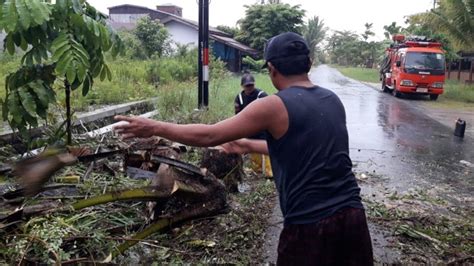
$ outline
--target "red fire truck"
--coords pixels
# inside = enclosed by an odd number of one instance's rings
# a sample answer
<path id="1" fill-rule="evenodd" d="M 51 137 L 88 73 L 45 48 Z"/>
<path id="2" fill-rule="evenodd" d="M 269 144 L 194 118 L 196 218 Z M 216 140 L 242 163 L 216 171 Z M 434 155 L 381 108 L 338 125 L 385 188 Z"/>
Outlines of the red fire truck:
<path id="1" fill-rule="evenodd" d="M 407 38 L 403 35 L 394 35 L 393 38 L 394 43 L 386 50 L 386 55 L 380 69 L 380 79 L 382 82 L 382 89 L 386 92 L 391 92 L 395 97 L 399 97 L 403 94 L 416 94 L 429 95 L 431 100 L 437 100 L 438 96 L 443 93 L 443 89 L 445 78 L 445 58 L 441 43 L 422 37 L 413 37 Z"/>

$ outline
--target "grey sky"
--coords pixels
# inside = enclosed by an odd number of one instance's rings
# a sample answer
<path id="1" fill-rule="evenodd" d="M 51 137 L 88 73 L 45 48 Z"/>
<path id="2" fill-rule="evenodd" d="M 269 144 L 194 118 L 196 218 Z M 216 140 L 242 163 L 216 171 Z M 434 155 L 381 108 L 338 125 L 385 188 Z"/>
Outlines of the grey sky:
<path id="1" fill-rule="evenodd" d="M 283 0 L 283 2 L 293 5 L 299 4 L 302 8 L 306 10 L 306 17 L 318 16 L 324 20 L 326 25 L 334 30 L 350 30 L 361 33 L 366 22 L 374 23 L 374 30 L 376 33 L 376 39 L 383 39 L 383 26 L 395 21 L 400 25 L 404 23 L 404 16 L 429 10 L 433 4 L 433 0 L 333 0 Z M 210 7 L 210 25 L 214 26 L 221 25 L 225 25 L 234 26 L 238 20 L 244 16 L 245 10 L 244 5 L 248 5 L 261 1 L 253 0 L 243 0 L 239 1 L 229 0 L 211 0 Z M 131 4 L 155 8 L 156 5 L 172 3 L 183 8 L 183 17 L 198 21 L 197 20 L 198 15 L 197 0 L 158 0 L 154 1 L 150 0 L 88 0 L 88 2 L 104 13 L 108 14 L 108 7 L 123 4 Z"/>

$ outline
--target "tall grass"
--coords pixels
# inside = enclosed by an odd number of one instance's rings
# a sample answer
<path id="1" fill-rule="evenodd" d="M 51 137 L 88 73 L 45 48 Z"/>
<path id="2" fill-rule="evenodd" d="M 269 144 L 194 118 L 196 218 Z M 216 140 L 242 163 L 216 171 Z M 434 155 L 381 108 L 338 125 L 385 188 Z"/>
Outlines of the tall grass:
<path id="1" fill-rule="evenodd" d="M 470 103 L 474 103 L 474 85 L 472 84 L 468 84 L 457 81 L 451 80 L 447 80 L 445 84 L 444 90 L 444 94 L 441 96 L 448 99 L 456 101 Z"/>
<path id="2" fill-rule="evenodd" d="M 211 77 L 209 91 L 209 108 L 205 111 L 196 110 L 198 105 L 197 96 L 197 82 L 176 83 L 171 84 L 164 89 L 159 91 L 158 96 L 157 108 L 159 112 L 158 119 L 166 121 L 181 123 L 214 123 L 234 115 L 234 101 L 237 94 L 241 91 L 240 82 L 240 76 L 227 74 L 226 76 Z M 276 93 L 268 76 L 263 74 L 255 74 L 256 86 L 270 94 Z"/>
<path id="3" fill-rule="evenodd" d="M 159 88 L 158 84 L 153 84 L 147 81 L 148 68 L 155 63 L 151 60 L 118 60 L 110 62 L 110 66 L 113 76 L 112 81 L 105 80 L 101 81 L 97 78 L 91 91 L 83 98 L 81 88 L 73 92 L 73 107 L 77 110 L 87 110 L 90 106 L 115 104 L 156 97 Z M 58 92 L 58 102 L 64 103 L 64 93 Z"/>
<path id="4" fill-rule="evenodd" d="M 365 82 L 378 83 L 379 81 L 379 74 L 378 69 L 360 68 L 356 67 L 352 67 L 332 66 L 338 69 L 342 74 L 348 77 L 361 81 Z"/>
<path id="5" fill-rule="evenodd" d="M 170 58 L 160 58 L 145 60 L 118 59 L 109 62 L 113 77 L 112 81 L 95 79 L 93 87 L 84 98 L 80 88 L 72 92 L 72 108 L 77 112 L 93 110 L 98 106 L 122 103 L 131 101 L 154 98 L 158 98 L 157 107 L 160 113 L 159 118 L 168 121 L 213 123 L 233 115 L 234 109 L 233 104 L 235 97 L 240 91 L 240 76 L 231 74 L 225 70 L 224 62 L 212 59 L 211 66 L 209 96 L 209 107 L 207 111 L 196 111 L 197 105 L 197 67 L 192 54 L 187 54 Z M 0 61 L 0 98 L 5 99 L 4 82 L 6 75 L 16 70 L 19 64 L 19 57 L 2 57 Z M 268 76 L 264 74 L 255 74 L 256 85 L 271 95 L 275 92 Z M 64 107 L 64 93 L 59 83 L 56 89 L 58 107 Z"/>

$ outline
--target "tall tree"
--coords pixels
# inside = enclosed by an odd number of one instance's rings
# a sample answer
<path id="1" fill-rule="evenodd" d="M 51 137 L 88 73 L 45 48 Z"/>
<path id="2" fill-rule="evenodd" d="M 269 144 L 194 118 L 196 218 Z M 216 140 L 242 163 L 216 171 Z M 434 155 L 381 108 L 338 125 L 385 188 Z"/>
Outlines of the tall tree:
<path id="1" fill-rule="evenodd" d="M 373 36 L 376 34 L 372 31 L 373 23 L 365 23 L 364 26 L 365 26 L 365 30 L 363 34 L 362 35 L 363 39 L 366 41 L 372 36 Z"/>
<path id="2" fill-rule="evenodd" d="M 238 31 L 238 29 L 237 27 L 233 27 L 224 25 L 218 25 L 216 28 L 219 30 L 228 34 L 233 38 L 237 35 Z"/>
<path id="3" fill-rule="evenodd" d="M 435 40 L 441 43 L 443 48 L 446 52 L 446 58 L 452 59 L 457 57 L 455 49 L 453 47 L 451 39 L 447 34 L 440 31 L 438 25 L 433 22 L 430 12 L 425 12 L 412 15 L 407 18 L 406 22 L 408 26 L 404 30 L 403 28 L 403 33 L 408 35 L 421 36 L 426 36 L 427 38 Z"/>
<path id="4" fill-rule="evenodd" d="M 364 66 L 369 68 L 373 67 L 374 62 L 380 60 L 383 55 L 383 42 L 368 41 L 369 37 L 373 35 L 373 32 L 371 31 L 372 25 L 371 23 L 365 23 L 366 30 L 360 35 L 350 31 L 336 31 L 328 38 L 327 49 L 331 62 L 342 65 L 359 66 Z"/>
<path id="5" fill-rule="evenodd" d="M 246 6 L 246 13 L 244 18 L 237 22 L 240 26 L 240 30 L 236 38 L 240 41 L 258 50 L 263 51 L 264 45 L 267 40 L 273 36 L 284 32 L 291 31 L 301 33 L 303 22 L 303 18 L 305 11 L 301 9 L 299 5 L 291 6 L 288 4 L 253 4 L 255 5 Z"/>
<path id="6" fill-rule="evenodd" d="M 361 50 L 359 36 L 355 33 L 351 31 L 335 31 L 328 39 L 327 46 L 327 50 L 329 54 L 331 62 L 342 65 L 352 65 L 354 66 L 362 64 L 363 60 L 361 57 Z"/>
<path id="7" fill-rule="evenodd" d="M 310 56 L 313 61 L 314 61 L 318 46 L 324 39 L 326 35 L 327 29 L 324 24 L 324 22 L 321 18 L 321 21 L 318 16 L 316 16 L 308 20 L 307 24 L 304 26 L 303 31 L 303 35 L 307 42 L 310 47 Z"/>
<path id="8" fill-rule="evenodd" d="M 474 0 L 439 0 L 439 6 L 431 11 L 429 17 L 434 24 L 444 33 L 448 35 L 452 42 L 455 48 L 459 50 L 474 51 Z"/>
<path id="9" fill-rule="evenodd" d="M 367 40 L 371 37 L 375 35 L 376 34 L 372 31 L 373 23 L 365 23 L 364 25 L 365 29 L 363 33 L 361 35 L 363 39 L 363 43 L 362 41 L 361 46 L 363 48 L 361 52 L 365 60 L 365 66 L 368 68 L 372 68 L 376 57 L 377 49 L 378 45 L 377 42 Z"/>
<path id="10" fill-rule="evenodd" d="M 383 27 L 384 31 L 384 35 L 386 39 L 391 39 L 393 35 L 400 33 L 401 33 L 402 29 L 402 27 L 401 26 L 397 26 L 396 22 L 392 22 L 392 23 Z"/>
<path id="11" fill-rule="evenodd" d="M 137 26 L 134 32 L 137 37 L 141 42 L 149 58 L 150 57 L 156 54 L 156 55 L 160 56 L 169 50 L 169 35 L 164 25 L 157 20 L 151 20 L 149 16 L 146 16 L 138 20 Z"/>

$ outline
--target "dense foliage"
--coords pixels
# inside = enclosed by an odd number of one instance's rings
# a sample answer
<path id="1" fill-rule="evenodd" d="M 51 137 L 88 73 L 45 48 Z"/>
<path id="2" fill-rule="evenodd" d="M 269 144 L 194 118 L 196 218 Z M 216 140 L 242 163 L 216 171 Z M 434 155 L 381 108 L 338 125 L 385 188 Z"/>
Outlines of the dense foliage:
<path id="1" fill-rule="evenodd" d="M 84 0 L 58 0 L 53 4 L 39 0 L 9 0 L 1 2 L 0 29 L 6 32 L 5 45 L 7 52 L 14 55 L 20 49 L 24 51 L 19 69 L 7 76 L 5 82 L 6 96 L 2 103 L 2 109 L 3 119 L 7 121 L 13 129 L 17 129 L 25 135 L 28 127 L 36 127 L 40 118 L 45 119 L 49 105 L 55 101 L 55 93 L 54 89 L 57 84 L 74 90 L 82 87 L 82 94 L 87 95 L 93 84 L 94 78 L 111 79 L 112 75 L 106 61 L 104 53 L 110 50 L 114 57 L 122 50 L 122 44 L 119 37 L 106 24 L 104 16 Z"/>
<path id="2" fill-rule="evenodd" d="M 257 4 L 246 6 L 246 10 L 245 17 L 239 20 L 240 31 L 236 37 L 238 40 L 258 50 L 263 51 L 265 42 L 270 38 L 281 33 L 291 31 L 301 33 L 305 11 L 301 9 L 299 5 L 292 6 L 288 4 L 276 3 L 271 3 L 267 4 Z"/>

